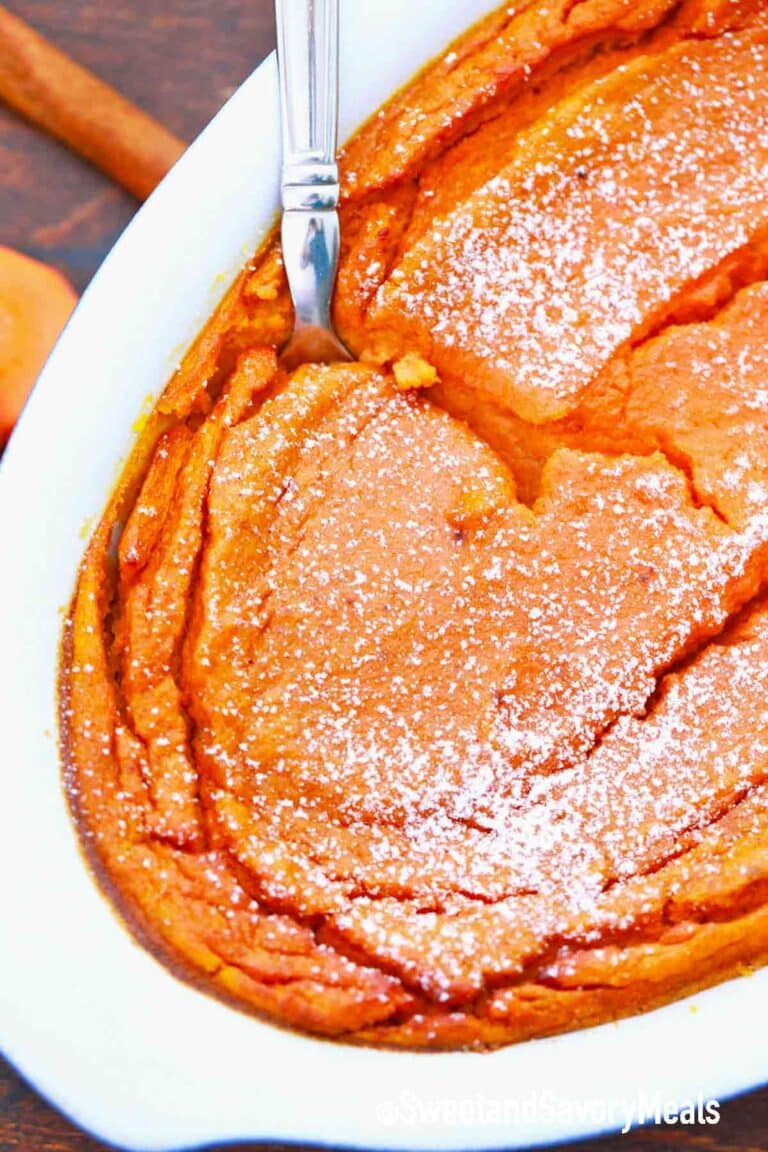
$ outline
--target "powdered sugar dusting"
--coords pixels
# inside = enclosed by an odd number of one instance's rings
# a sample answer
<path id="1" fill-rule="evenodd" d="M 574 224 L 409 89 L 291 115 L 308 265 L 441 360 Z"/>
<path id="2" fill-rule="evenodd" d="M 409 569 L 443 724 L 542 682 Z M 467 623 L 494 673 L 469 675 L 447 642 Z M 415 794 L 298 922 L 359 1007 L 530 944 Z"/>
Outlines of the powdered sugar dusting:
<path id="1" fill-rule="evenodd" d="M 395 314 L 406 318 L 417 337 L 427 333 L 437 368 L 471 370 L 527 419 L 563 413 L 621 345 L 640 336 L 652 318 L 660 319 L 677 294 L 725 256 L 744 245 L 768 219 L 765 189 L 768 178 L 768 61 L 764 30 L 679 46 L 658 57 L 641 58 L 598 81 L 577 98 L 566 100 L 522 138 L 507 168 L 448 216 L 436 220 L 425 237 L 406 253 L 379 293 L 371 318 L 373 325 L 390 324 Z"/>
<path id="2" fill-rule="evenodd" d="M 573 95 L 522 136 L 504 170 L 403 255 L 373 315 L 415 345 L 397 381 L 362 365 L 307 366 L 286 381 L 270 349 L 251 349 L 239 359 L 212 411 L 164 434 L 124 532 L 112 604 L 109 514 L 87 555 L 73 612 L 65 701 L 75 800 L 88 841 L 115 885 L 163 941 L 232 995 L 307 1028 L 420 1043 L 491 1042 L 571 1023 L 569 989 L 585 1003 L 592 988 L 679 987 L 703 956 L 748 955 L 768 873 L 768 441 L 764 283 L 710 298 L 702 318 L 645 338 L 681 301 L 707 298 L 697 279 L 746 244 L 767 220 L 768 135 L 766 31 L 758 25 L 639 59 Z M 434 380 L 424 344 L 469 393 L 539 421 L 567 409 L 609 364 L 582 411 L 556 428 L 519 420 L 521 446 L 548 458 L 534 506 L 518 501 L 512 474 L 486 443 L 411 387 Z M 443 59 L 442 76 L 475 74 L 464 49 Z M 376 244 L 397 214 L 373 222 L 369 275 L 376 273 Z M 566 28 L 559 12 L 530 51 Z M 475 109 L 483 93 L 467 91 L 459 99 Z M 404 140 L 392 163 L 413 154 Z"/>

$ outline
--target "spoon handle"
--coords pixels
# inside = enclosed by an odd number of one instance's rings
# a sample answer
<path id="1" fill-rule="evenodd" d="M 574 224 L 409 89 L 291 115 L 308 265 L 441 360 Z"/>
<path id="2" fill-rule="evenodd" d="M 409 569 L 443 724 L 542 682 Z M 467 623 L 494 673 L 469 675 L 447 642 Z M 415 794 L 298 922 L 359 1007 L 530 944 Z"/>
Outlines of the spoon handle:
<path id="1" fill-rule="evenodd" d="M 340 237 L 337 208 L 339 200 L 339 179 L 336 159 L 338 87 L 338 41 L 339 23 L 338 0 L 275 0 L 282 115 L 283 145 L 281 241 L 284 267 L 294 307 L 294 335 L 282 355 L 282 363 L 350 359 L 350 354 L 335 336 L 331 316 L 331 306 L 338 265 Z"/>
<path id="2" fill-rule="evenodd" d="M 338 171 L 336 160 L 338 103 L 338 0 L 275 0 L 283 134 L 282 198 L 284 211 L 328 211 L 336 208 L 339 196 Z"/>

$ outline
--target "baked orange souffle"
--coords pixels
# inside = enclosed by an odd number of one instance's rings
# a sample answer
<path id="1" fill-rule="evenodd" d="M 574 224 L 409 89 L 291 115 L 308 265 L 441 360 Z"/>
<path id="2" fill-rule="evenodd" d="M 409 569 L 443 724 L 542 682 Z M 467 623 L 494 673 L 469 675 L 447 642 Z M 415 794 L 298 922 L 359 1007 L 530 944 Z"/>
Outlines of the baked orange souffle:
<path id="1" fill-rule="evenodd" d="M 97 875 L 136 934 L 183 977 L 277 1021 L 344 1040 L 409 1047 L 491 1047 L 639 1012 L 764 963 L 768 958 L 768 3 L 743 0 L 565 0 L 504 6 L 462 36 L 355 135 L 343 152 L 342 252 L 334 319 L 358 362 L 281 372 L 276 355 L 292 320 L 276 238 L 244 270 L 166 388 L 87 550 L 67 626 L 61 681 L 66 776 L 75 817 Z"/>

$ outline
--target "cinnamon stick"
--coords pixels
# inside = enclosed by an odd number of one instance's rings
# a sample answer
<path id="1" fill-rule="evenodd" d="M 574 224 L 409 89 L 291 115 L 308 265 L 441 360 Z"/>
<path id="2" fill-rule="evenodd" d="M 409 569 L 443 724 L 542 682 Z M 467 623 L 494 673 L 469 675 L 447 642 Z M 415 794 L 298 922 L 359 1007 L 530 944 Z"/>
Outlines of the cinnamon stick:
<path id="1" fill-rule="evenodd" d="M 55 47 L 28 25 L 0 5 L 0 98 L 20 114 L 69 146 L 141 200 L 145 199 L 183 152 L 186 145 L 150 116 Z"/>

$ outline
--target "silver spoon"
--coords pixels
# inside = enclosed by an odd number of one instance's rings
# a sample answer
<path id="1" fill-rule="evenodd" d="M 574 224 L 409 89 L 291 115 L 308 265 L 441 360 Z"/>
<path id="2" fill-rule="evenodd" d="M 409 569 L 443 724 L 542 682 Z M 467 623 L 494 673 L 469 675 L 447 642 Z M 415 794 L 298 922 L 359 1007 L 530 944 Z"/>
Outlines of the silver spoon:
<path id="1" fill-rule="evenodd" d="M 339 179 L 336 159 L 338 108 L 338 0 L 275 0 L 282 123 L 283 160 L 281 188 L 283 212 L 281 234 L 284 265 L 295 312 L 294 329 L 279 358 L 288 371 L 306 362 L 326 363 L 353 359 L 334 331 L 330 312 L 339 256 Z"/>

